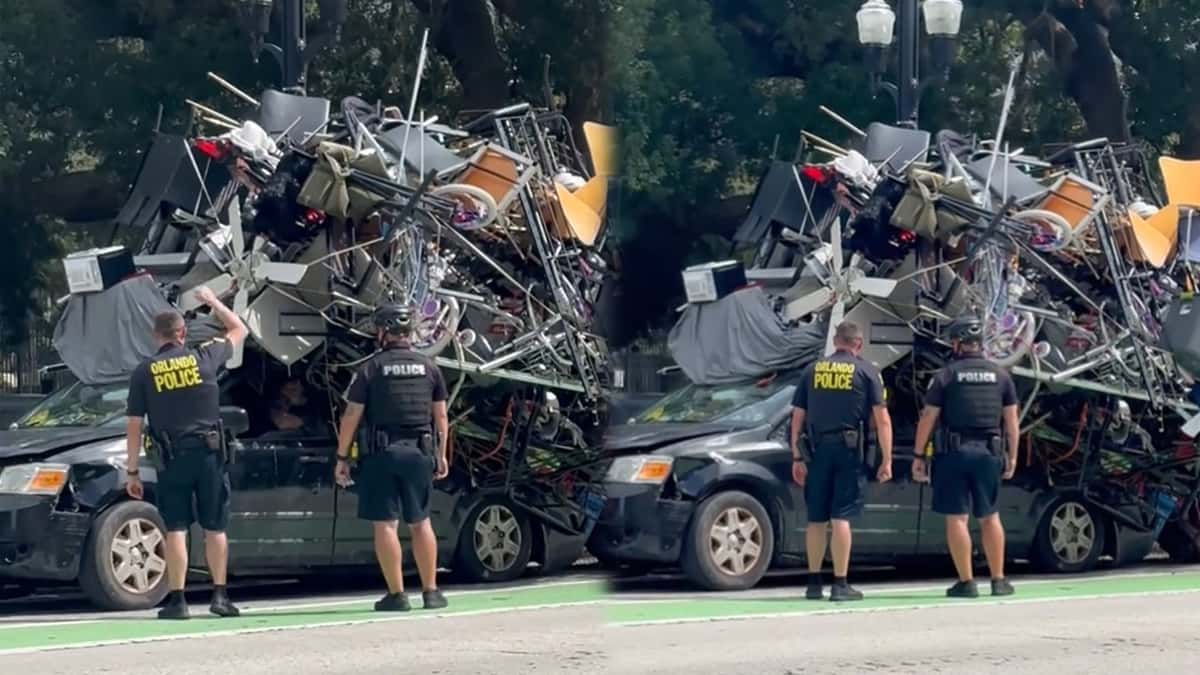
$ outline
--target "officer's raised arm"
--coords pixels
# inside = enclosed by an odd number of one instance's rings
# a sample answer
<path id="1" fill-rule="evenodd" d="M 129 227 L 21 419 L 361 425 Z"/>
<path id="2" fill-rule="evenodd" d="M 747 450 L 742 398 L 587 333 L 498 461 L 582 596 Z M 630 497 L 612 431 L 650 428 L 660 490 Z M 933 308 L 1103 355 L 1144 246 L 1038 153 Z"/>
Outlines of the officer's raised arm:
<path id="1" fill-rule="evenodd" d="M 202 287 L 196 291 L 196 298 L 210 307 L 213 313 L 222 324 L 226 332 L 226 337 L 231 346 L 235 347 L 243 343 L 248 334 L 248 329 L 240 317 L 221 302 L 209 288 Z"/>

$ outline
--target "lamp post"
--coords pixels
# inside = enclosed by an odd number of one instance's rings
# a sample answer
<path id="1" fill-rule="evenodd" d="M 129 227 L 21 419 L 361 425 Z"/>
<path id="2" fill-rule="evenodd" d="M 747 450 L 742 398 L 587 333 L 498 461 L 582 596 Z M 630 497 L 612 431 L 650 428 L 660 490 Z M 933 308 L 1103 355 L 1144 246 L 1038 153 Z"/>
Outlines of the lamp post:
<path id="1" fill-rule="evenodd" d="M 304 94 L 307 65 L 313 56 L 328 44 L 336 40 L 346 17 L 346 0 L 319 0 L 320 10 L 319 28 L 313 40 L 308 42 L 303 0 L 238 0 L 243 9 L 243 15 L 252 38 L 252 54 L 256 64 L 260 53 L 266 51 L 275 58 L 281 70 L 281 88 L 286 91 Z M 282 46 L 266 42 L 266 37 L 271 31 L 271 20 L 277 4 L 280 14 L 281 38 Z"/>
<path id="2" fill-rule="evenodd" d="M 960 30 L 963 7 L 961 0 L 899 0 L 900 16 L 899 30 L 895 32 L 896 14 L 886 0 L 866 0 L 856 14 L 859 38 L 866 51 L 866 63 L 871 76 L 872 93 L 881 87 L 892 95 L 897 105 L 897 122 L 904 126 L 917 127 L 919 102 L 924 90 L 930 83 L 944 79 L 954 58 L 955 40 Z M 926 31 L 931 39 L 931 49 L 935 71 L 931 77 L 921 78 L 919 74 L 919 1 Z M 899 51 L 899 76 L 896 85 L 881 79 L 887 70 L 888 50 L 893 41 L 894 33 L 898 33 Z"/>

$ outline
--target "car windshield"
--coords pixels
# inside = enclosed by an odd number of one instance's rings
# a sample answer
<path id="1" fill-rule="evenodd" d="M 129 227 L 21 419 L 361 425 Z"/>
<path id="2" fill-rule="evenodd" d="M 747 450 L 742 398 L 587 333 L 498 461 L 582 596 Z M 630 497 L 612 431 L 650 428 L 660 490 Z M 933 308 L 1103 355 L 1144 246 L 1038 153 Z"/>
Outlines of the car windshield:
<path id="1" fill-rule="evenodd" d="M 691 384 L 667 395 L 635 418 L 634 422 L 643 424 L 666 423 L 728 423 L 751 426 L 764 422 L 786 405 L 794 390 L 794 382 L 773 379 L 729 385 L 715 385 L 703 386 Z"/>
<path id="2" fill-rule="evenodd" d="M 117 423 L 124 415 L 128 390 L 128 385 L 124 383 L 94 386 L 75 382 L 49 396 L 12 425 L 15 429 L 74 427 L 93 427 Z"/>

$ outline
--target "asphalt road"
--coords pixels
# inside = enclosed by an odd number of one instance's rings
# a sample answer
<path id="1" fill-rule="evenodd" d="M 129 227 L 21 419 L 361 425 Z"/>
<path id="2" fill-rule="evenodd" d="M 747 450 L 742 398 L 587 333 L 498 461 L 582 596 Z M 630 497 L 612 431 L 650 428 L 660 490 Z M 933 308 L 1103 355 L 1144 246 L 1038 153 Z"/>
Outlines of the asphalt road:
<path id="1" fill-rule="evenodd" d="M 593 570 L 506 586 L 446 587 L 452 604 L 447 611 L 382 616 L 369 610 L 379 591 L 369 579 L 354 588 L 325 589 L 293 584 L 238 591 L 246 616 L 236 620 L 203 619 L 205 593 L 195 593 L 192 622 L 156 622 L 148 613 L 94 614 L 61 598 L 56 606 L 5 614 L 14 604 L 0 605 L 0 672 L 27 673 L 265 673 L 393 673 L 405 671 L 461 675 L 485 673 L 615 673 L 756 674 L 877 672 L 896 673 L 987 673 L 1188 672 L 1194 669 L 1194 636 L 1200 633 L 1200 568 L 1151 563 L 1128 569 L 1083 576 L 1016 575 L 1017 595 L 1006 599 L 950 600 L 943 597 L 947 580 L 880 571 L 858 573 L 855 583 L 869 595 L 864 602 L 845 605 L 802 600 L 802 575 L 781 573 L 754 591 L 726 594 L 698 593 L 672 575 L 630 579 L 615 587 Z"/>

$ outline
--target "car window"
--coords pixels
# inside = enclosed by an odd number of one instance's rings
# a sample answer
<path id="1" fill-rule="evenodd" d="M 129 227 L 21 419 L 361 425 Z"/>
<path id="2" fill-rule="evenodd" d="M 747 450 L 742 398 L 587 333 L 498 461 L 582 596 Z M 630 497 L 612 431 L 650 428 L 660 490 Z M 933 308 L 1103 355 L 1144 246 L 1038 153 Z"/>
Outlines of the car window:
<path id="1" fill-rule="evenodd" d="M 106 385 L 87 385 L 75 382 L 52 394 L 15 422 L 11 427 L 17 429 L 40 428 L 116 426 L 121 424 L 125 413 L 128 386 L 125 382 Z"/>
<path id="2" fill-rule="evenodd" d="M 766 421 L 788 402 L 794 389 L 794 382 L 773 378 L 751 382 L 723 385 L 700 385 L 690 384 L 665 396 L 635 418 L 635 423 L 651 424 L 658 423 L 699 423 L 728 422 L 740 425 L 752 426 Z"/>

